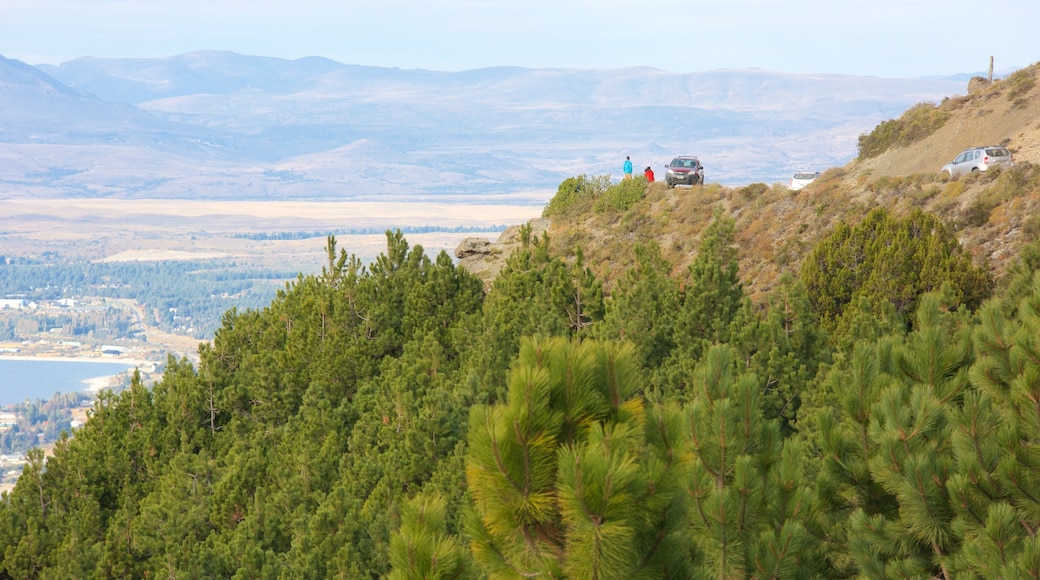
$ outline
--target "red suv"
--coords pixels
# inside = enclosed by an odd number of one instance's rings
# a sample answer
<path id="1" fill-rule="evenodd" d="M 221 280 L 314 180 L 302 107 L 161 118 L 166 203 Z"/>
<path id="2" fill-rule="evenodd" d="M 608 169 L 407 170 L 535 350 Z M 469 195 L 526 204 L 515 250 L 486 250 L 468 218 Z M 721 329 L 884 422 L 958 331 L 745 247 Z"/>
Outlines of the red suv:
<path id="1" fill-rule="evenodd" d="M 691 185 L 703 184 L 704 180 L 704 169 L 697 157 L 691 157 L 681 156 L 673 159 L 666 168 L 666 181 L 669 187 L 673 187 L 680 184 Z"/>

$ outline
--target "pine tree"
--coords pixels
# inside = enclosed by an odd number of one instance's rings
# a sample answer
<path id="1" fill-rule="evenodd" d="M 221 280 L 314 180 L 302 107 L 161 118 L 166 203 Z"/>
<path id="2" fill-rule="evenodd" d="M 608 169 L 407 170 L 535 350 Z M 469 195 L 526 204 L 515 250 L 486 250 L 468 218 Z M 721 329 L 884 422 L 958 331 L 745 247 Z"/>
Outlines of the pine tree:
<path id="1" fill-rule="evenodd" d="M 680 308 L 674 317 L 674 342 L 676 346 L 658 374 L 662 377 L 662 390 L 665 397 L 676 396 L 689 400 L 688 382 L 697 364 L 712 345 L 730 343 L 735 334 L 755 334 L 758 322 L 738 276 L 738 267 L 734 234 L 734 221 L 716 208 L 712 222 L 705 231 L 698 253 L 688 270 L 688 279 L 682 292 Z M 750 357 L 754 349 L 752 340 L 745 340 L 743 344 L 746 348 L 745 354 Z"/>
<path id="2" fill-rule="evenodd" d="M 680 291 L 678 282 L 671 277 L 672 265 L 662 257 L 660 247 L 654 243 L 635 245 L 635 265 L 626 271 L 611 294 L 603 322 L 595 330 L 595 337 L 610 340 L 624 340 L 630 342 L 636 350 L 640 363 L 652 373 L 669 357 L 676 346 L 674 325 L 680 302 Z"/>
<path id="3" fill-rule="evenodd" d="M 1040 577 L 1040 474 L 1040 415 L 1036 412 L 1040 396 L 1040 280 L 1039 276 L 1034 279 L 1033 293 L 1020 300 L 1016 319 L 1006 320 L 1004 305 L 995 301 L 982 308 L 974 339 L 978 360 L 971 370 L 971 381 L 978 389 L 966 397 L 954 431 L 954 446 L 959 470 L 950 479 L 949 489 L 956 511 L 955 528 L 963 538 L 963 547 L 953 565 L 959 574 L 986 577 Z"/>
<path id="4" fill-rule="evenodd" d="M 445 501 L 438 496 L 419 495 L 408 501 L 402 509 L 400 529 L 391 540 L 390 559 L 393 571 L 387 576 L 388 580 L 426 580 L 472 578 L 469 556 L 464 547 L 447 534 Z"/>
<path id="5" fill-rule="evenodd" d="M 685 559 L 675 501 L 679 500 L 676 482 L 681 471 L 678 415 L 673 409 L 648 414 L 636 393 L 639 385 L 632 347 L 588 342 L 579 345 L 558 339 L 524 340 L 518 362 L 510 374 L 509 396 L 504 404 L 474 407 L 471 412 L 466 473 L 474 507 L 466 522 L 475 560 L 490 577 L 513 577 L 540 574 L 556 577 L 624 578 L 649 574 L 668 577 L 685 577 Z"/>
<path id="6" fill-rule="evenodd" d="M 817 244 L 802 264 L 800 275 L 810 295 L 817 318 L 826 330 L 844 332 L 848 327 L 848 321 L 843 321 L 847 309 L 865 299 L 872 314 L 879 314 L 884 304 L 891 303 L 900 315 L 908 318 L 916 311 L 918 298 L 924 293 L 939 290 L 944 283 L 949 284 L 958 302 L 971 309 L 977 308 L 990 294 L 992 283 L 987 270 L 973 265 L 971 259 L 953 236 L 935 217 L 916 209 L 903 220 L 893 216 L 881 207 L 873 209 L 858 225 L 839 224 L 829 236 Z"/>
<path id="7" fill-rule="evenodd" d="M 956 468 L 953 446 L 954 425 L 968 390 L 967 372 L 974 358 L 970 340 L 970 319 L 965 312 L 949 310 L 948 296 L 930 293 L 921 298 L 914 330 L 904 341 L 895 336 L 858 344 L 849 364 L 834 367 L 827 382 L 838 404 L 818 407 L 819 441 L 825 457 L 817 483 L 822 516 L 816 523 L 832 544 L 831 563 L 835 575 L 857 573 L 872 577 L 923 576 L 950 578 L 951 565 L 961 543 L 953 524 L 954 510 L 947 484 Z"/>
<path id="8" fill-rule="evenodd" d="M 698 576 L 705 578 L 810 578 L 818 568 L 817 550 L 804 525 L 812 507 L 810 488 L 804 485 L 801 447 L 795 444 L 784 450 L 776 421 L 763 419 L 759 401 L 758 380 L 749 375 L 735 376 L 731 348 L 717 346 L 710 349 L 693 382 L 693 398 L 686 414 L 686 428 L 693 455 L 691 474 L 685 483 L 689 526 Z"/>
<path id="9" fill-rule="evenodd" d="M 765 418 L 779 419 L 782 434 L 786 437 L 795 432 L 794 422 L 808 384 L 814 380 L 821 364 L 828 364 L 831 360 L 831 352 L 827 337 L 816 325 L 808 298 L 803 285 L 789 273 L 781 277 L 779 286 L 771 295 L 765 315 L 743 323 L 741 317 L 734 325 L 732 344 L 745 361 L 747 372 L 761 379 L 761 403 Z"/>
<path id="10" fill-rule="evenodd" d="M 468 339 L 459 341 L 470 352 L 468 385 L 477 399 L 492 402 L 505 395 L 506 373 L 517 352 L 522 336 L 583 336 L 602 318 L 604 310 L 602 284 L 580 260 L 570 265 L 550 253 L 550 242 L 547 234 L 540 239 L 532 239 L 530 226 L 523 226 L 520 231 L 521 246 L 513 251 L 501 273 L 497 276 L 485 300 L 481 316 L 470 321 L 467 329 Z"/>
<path id="11" fill-rule="evenodd" d="M 688 274 L 689 278 L 683 293 L 682 308 L 676 324 L 676 342 L 682 345 L 702 344 L 700 350 L 690 350 L 682 356 L 692 355 L 693 359 L 699 358 L 699 354 L 705 350 L 704 345 L 725 343 L 729 341 L 731 331 L 730 324 L 738 315 L 739 311 L 748 307 L 742 284 L 738 276 L 738 267 L 734 234 L 734 221 L 717 208 L 712 221 L 706 229 L 696 258 L 690 266 Z"/>

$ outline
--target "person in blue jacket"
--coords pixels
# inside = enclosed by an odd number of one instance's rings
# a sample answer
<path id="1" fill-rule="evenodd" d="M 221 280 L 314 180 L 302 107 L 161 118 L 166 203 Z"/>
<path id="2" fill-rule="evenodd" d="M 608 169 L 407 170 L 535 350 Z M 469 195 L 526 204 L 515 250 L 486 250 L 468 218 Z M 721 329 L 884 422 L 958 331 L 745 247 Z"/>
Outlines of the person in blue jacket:
<path id="1" fill-rule="evenodd" d="M 629 180 L 627 179 L 632 179 L 633 165 L 631 161 L 629 156 L 626 156 L 626 160 L 623 165 L 624 179 Z"/>

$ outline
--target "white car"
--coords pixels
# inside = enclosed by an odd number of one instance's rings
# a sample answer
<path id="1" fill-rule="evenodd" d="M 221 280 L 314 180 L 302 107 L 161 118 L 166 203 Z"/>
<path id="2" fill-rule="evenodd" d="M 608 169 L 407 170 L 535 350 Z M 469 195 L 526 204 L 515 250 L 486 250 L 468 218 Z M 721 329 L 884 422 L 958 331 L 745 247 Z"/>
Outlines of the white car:
<path id="1" fill-rule="evenodd" d="M 1013 156 L 1006 147 L 1000 146 L 973 147 L 964 151 L 954 160 L 942 167 L 941 172 L 946 174 L 952 179 L 966 174 L 986 171 L 991 165 L 1003 165 L 1009 167 L 1014 167 Z"/>
<path id="2" fill-rule="evenodd" d="M 797 191 L 807 186 L 820 176 L 821 172 L 798 172 L 791 178 L 789 188 L 794 191 Z"/>

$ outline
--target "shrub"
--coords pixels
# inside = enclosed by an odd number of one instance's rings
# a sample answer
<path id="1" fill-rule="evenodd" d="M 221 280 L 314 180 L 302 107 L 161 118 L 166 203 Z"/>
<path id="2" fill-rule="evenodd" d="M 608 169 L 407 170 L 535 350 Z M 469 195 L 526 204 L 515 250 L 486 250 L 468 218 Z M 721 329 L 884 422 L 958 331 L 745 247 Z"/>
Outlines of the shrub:
<path id="1" fill-rule="evenodd" d="M 864 303 L 875 313 L 881 313 L 890 303 L 899 314 L 905 317 L 915 309 L 919 297 L 926 292 L 937 290 L 948 283 L 958 301 L 971 309 L 977 308 L 990 293 L 992 282 L 986 269 L 974 266 L 968 254 L 936 217 L 915 209 L 905 218 L 894 217 L 883 208 L 875 208 L 857 225 L 841 224 L 827 237 L 819 242 L 801 264 L 800 275 L 808 291 L 815 315 L 825 329 L 841 331 L 846 312 L 853 305 Z"/>
<path id="2" fill-rule="evenodd" d="M 601 213 L 609 210 L 620 211 L 625 211 L 645 196 L 647 186 L 647 182 L 642 176 L 631 179 L 627 179 L 609 187 L 595 202 L 594 211 Z"/>
<path id="3" fill-rule="evenodd" d="M 995 206 L 991 199 L 985 198 L 979 198 L 972 202 L 962 213 L 962 219 L 965 226 L 972 227 L 980 227 L 984 225 L 989 221 L 992 211 Z"/>
<path id="4" fill-rule="evenodd" d="M 983 191 L 983 195 L 995 199 L 998 204 L 1032 193 L 1040 192 L 1040 167 L 1022 162 L 1011 168 L 1004 168 L 998 171 L 990 170 L 986 172 L 987 186 Z"/>
<path id="5" fill-rule="evenodd" d="M 1007 77 L 1004 82 L 1008 89 L 1007 98 L 1016 104 L 1020 104 L 1017 99 L 1032 90 L 1036 84 L 1031 69 L 1022 69 Z"/>
<path id="6" fill-rule="evenodd" d="M 582 175 L 565 179 L 560 185 L 556 194 L 543 211 L 543 217 L 570 215 L 585 208 L 604 193 L 608 189 L 610 182 L 609 175 L 594 176 Z"/>
<path id="7" fill-rule="evenodd" d="M 770 188 L 764 183 L 755 182 L 757 183 L 752 183 L 738 189 L 737 193 L 743 196 L 747 199 L 754 199 L 766 192 Z"/>
<path id="8" fill-rule="evenodd" d="M 950 117 L 949 113 L 929 103 L 920 103 L 907 110 L 899 119 L 882 122 L 869 134 L 859 136 L 859 159 L 864 160 L 876 157 L 893 147 L 909 145 L 929 136 L 941 127 Z"/>

